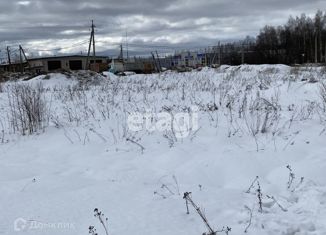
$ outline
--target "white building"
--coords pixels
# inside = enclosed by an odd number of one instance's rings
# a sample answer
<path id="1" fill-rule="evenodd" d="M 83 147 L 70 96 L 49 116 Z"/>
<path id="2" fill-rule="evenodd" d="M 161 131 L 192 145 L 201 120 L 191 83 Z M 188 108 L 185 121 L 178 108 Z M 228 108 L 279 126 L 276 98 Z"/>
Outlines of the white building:
<path id="1" fill-rule="evenodd" d="M 191 52 L 182 52 L 180 53 L 179 53 L 174 56 L 173 57 L 173 66 L 180 67 L 178 66 L 193 67 L 197 67 L 206 65 L 206 60 L 205 53 Z"/>

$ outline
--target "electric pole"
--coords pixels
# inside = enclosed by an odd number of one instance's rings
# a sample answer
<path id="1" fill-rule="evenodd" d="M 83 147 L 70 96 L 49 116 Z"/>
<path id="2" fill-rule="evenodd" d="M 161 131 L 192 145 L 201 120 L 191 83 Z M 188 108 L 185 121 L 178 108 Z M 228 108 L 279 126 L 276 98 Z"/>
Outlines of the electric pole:
<path id="1" fill-rule="evenodd" d="M 216 58 L 218 53 L 219 47 L 220 46 L 214 46 L 213 49 L 213 56 L 211 64 L 216 64 Z"/>
<path id="2" fill-rule="evenodd" d="M 8 45 L 6 50 L 7 50 L 8 61 L 9 67 L 9 71 L 11 71 L 11 62 L 10 53 L 10 49 Z"/>
<path id="3" fill-rule="evenodd" d="M 162 68 L 160 59 L 157 51 L 156 52 L 157 57 L 159 68 L 159 70 L 162 71 Z"/>
<path id="4" fill-rule="evenodd" d="M 92 22 L 92 28 L 93 42 L 93 63 L 96 63 L 95 56 L 96 58 L 95 45 L 95 28 L 94 30 L 95 27 L 93 23 L 93 19 Z"/>
<path id="5" fill-rule="evenodd" d="M 242 43 L 241 54 L 242 54 L 241 59 L 241 63 L 244 64 L 244 59 L 245 61 L 244 54 L 244 43 Z"/>
<path id="6" fill-rule="evenodd" d="M 157 72 L 160 72 L 156 61 L 155 56 L 153 52 L 151 52 L 153 60 L 153 62 Z"/>
<path id="7" fill-rule="evenodd" d="M 20 45 L 19 44 L 19 48 L 27 63 L 29 68 L 31 68 L 30 64 L 28 60 L 24 50 L 22 46 Z"/>
<path id="8" fill-rule="evenodd" d="M 95 26 L 93 22 L 93 19 L 92 21 L 91 30 L 91 34 L 89 43 L 88 52 L 86 63 L 86 68 L 89 69 L 90 67 L 89 59 L 91 50 L 92 45 L 93 47 L 93 63 L 97 62 L 95 60 L 96 55 L 95 48 L 95 29 L 94 31 Z"/>
<path id="9" fill-rule="evenodd" d="M 24 71 L 23 64 L 22 53 L 20 45 L 19 47 L 19 51 L 20 65 L 20 72 L 23 73 Z"/>
<path id="10" fill-rule="evenodd" d="M 124 62 L 123 57 L 123 46 L 124 45 L 120 44 L 120 53 L 118 59 L 119 59 L 123 62 Z"/>
<path id="11" fill-rule="evenodd" d="M 128 32 L 126 29 L 126 45 L 127 59 L 127 63 L 129 60 L 129 49 L 128 46 L 129 48 L 128 41 Z"/>
<path id="12" fill-rule="evenodd" d="M 205 55 L 205 66 L 206 68 L 208 64 L 207 61 L 207 49 L 205 47 L 205 53 L 204 51 Z"/>
<path id="13" fill-rule="evenodd" d="M 219 41 L 218 45 L 219 55 L 219 65 L 221 65 L 221 54 L 222 56 L 221 49 L 221 45 Z"/>

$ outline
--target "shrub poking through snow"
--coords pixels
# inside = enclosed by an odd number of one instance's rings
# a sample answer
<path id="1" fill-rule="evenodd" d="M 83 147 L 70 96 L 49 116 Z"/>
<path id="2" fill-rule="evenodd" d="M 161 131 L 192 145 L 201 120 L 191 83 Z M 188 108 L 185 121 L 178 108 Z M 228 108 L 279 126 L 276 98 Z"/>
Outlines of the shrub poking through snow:
<path id="1" fill-rule="evenodd" d="M 108 232 L 108 218 L 106 217 L 105 216 L 102 212 L 97 209 L 99 208 L 95 208 L 94 211 L 94 217 L 98 218 L 103 227 L 105 231 L 105 233 L 106 235 L 110 234 Z M 89 226 L 89 234 L 96 235 L 98 235 L 94 226 Z"/>
<path id="2" fill-rule="evenodd" d="M 290 165 L 287 165 L 286 167 L 289 171 L 289 176 L 287 184 L 287 188 L 290 190 L 293 184 L 295 179 L 295 175 Z M 293 192 L 303 183 L 304 179 L 304 177 L 301 177 L 299 182 L 292 188 L 291 192 Z"/>
<path id="3" fill-rule="evenodd" d="M 191 197 L 191 192 L 185 192 L 183 198 L 186 202 L 187 214 L 189 214 L 189 204 L 193 206 L 196 211 L 203 221 L 206 226 L 208 230 L 208 233 L 203 233 L 203 235 L 216 235 L 217 233 L 217 232 L 213 230 L 211 226 L 209 224 L 207 219 L 205 215 L 201 210 L 193 201 Z M 229 230 L 226 231 L 229 232 Z"/>
<path id="4" fill-rule="evenodd" d="M 256 177 L 253 182 L 252 182 L 250 186 L 245 193 L 251 193 L 251 190 L 256 188 L 256 193 L 258 200 L 258 204 L 259 208 L 258 210 L 261 214 L 263 211 L 263 204 L 262 200 L 263 196 L 262 191 L 259 180 L 259 178 L 257 175 Z"/>
<path id="5" fill-rule="evenodd" d="M 158 195 L 159 196 L 163 199 L 166 199 L 167 197 L 161 193 L 160 193 L 156 191 L 154 191 L 154 195 Z"/>
<path id="6" fill-rule="evenodd" d="M 320 88 L 320 93 L 319 91 L 321 99 L 322 103 L 323 111 L 326 112 L 326 83 L 324 82 L 325 83 L 321 83 Z"/>
<path id="7" fill-rule="evenodd" d="M 174 183 L 168 182 L 164 183 L 164 182 L 160 180 L 161 185 L 159 189 L 155 191 L 154 190 L 154 195 L 156 195 L 162 198 L 163 199 L 165 199 L 171 196 L 180 195 L 180 190 L 179 185 L 177 179 L 175 175 L 172 176 L 173 182 Z"/>
<path id="8" fill-rule="evenodd" d="M 257 181 L 257 188 L 258 186 L 257 192 L 258 202 L 259 208 L 259 212 L 261 213 L 263 212 L 263 208 L 261 207 L 263 207 L 262 198 L 263 196 L 261 187 L 259 181 Z"/>
<path id="9" fill-rule="evenodd" d="M 95 230 L 94 226 L 89 226 L 89 234 L 94 235 L 98 235 L 96 232 L 96 228 Z"/>
<path id="10" fill-rule="evenodd" d="M 294 179 L 295 179 L 295 174 L 294 174 L 290 165 L 287 165 L 286 167 L 289 171 L 289 176 L 287 184 L 287 188 L 290 189 Z"/>
<path id="11" fill-rule="evenodd" d="M 247 206 L 244 207 L 248 210 L 249 216 L 248 225 L 246 227 L 244 231 L 244 233 L 247 233 L 252 223 L 253 211 L 253 209 L 251 209 Z"/>
<path id="12" fill-rule="evenodd" d="M 171 195 L 175 195 L 175 194 L 166 184 L 162 184 L 161 188 L 164 189 L 166 189 Z"/>
<path id="13" fill-rule="evenodd" d="M 223 226 L 222 230 L 216 232 L 220 233 L 223 232 L 227 235 L 231 232 L 232 229 L 231 228 L 227 226 L 226 228 L 224 227 Z M 205 235 L 205 233 L 203 234 Z"/>
<path id="14" fill-rule="evenodd" d="M 287 212 L 287 209 L 282 206 L 275 198 L 276 197 L 272 196 L 266 195 L 267 198 L 272 200 L 283 212 Z"/>
<path id="15" fill-rule="evenodd" d="M 302 186 L 303 180 L 304 182 L 304 177 L 301 177 L 299 183 L 290 191 L 293 192 L 297 189 L 298 189 L 301 184 Z"/>
<path id="16" fill-rule="evenodd" d="M 246 192 L 246 193 L 250 193 L 253 188 L 255 187 L 255 183 L 258 182 L 259 177 L 257 175 L 256 177 Z"/>
<path id="17" fill-rule="evenodd" d="M 145 147 L 144 146 L 140 144 L 136 141 L 130 138 L 127 138 L 126 141 L 129 142 L 130 142 L 136 145 L 140 148 L 142 155 L 144 153 Z"/>
<path id="18" fill-rule="evenodd" d="M 32 134 L 43 129 L 47 126 L 47 108 L 45 100 L 43 96 L 43 88 L 40 83 L 37 87 L 31 87 L 33 86 L 14 84 L 10 89 L 8 96 L 10 111 L 10 121 L 11 127 L 14 133 L 19 132 L 23 135 Z"/>
<path id="19" fill-rule="evenodd" d="M 178 181 L 175 175 L 172 176 L 172 177 L 174 181 L 175 185 L 178 195 L 182 195 L 180 193 L 180 189 Z"/>

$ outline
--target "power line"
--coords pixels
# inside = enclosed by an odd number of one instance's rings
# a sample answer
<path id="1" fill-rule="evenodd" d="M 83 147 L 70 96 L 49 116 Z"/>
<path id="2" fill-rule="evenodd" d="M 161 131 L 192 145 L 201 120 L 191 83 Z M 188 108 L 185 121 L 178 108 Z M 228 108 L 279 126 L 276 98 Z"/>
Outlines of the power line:
<path id="1" fill-rule="evenodd" d="M 33 50 L 43 52 L 56 51 L 60 50 L 64 50 L 74 48 L 85 44 L 88 43 L 88 40 L 83 40 L 85 41 L 82 41 L 78 43 L 72 44 L 71 46 L 61 47 L 50 49 L 43 49 L 30 48 L 28 49 Z"/>

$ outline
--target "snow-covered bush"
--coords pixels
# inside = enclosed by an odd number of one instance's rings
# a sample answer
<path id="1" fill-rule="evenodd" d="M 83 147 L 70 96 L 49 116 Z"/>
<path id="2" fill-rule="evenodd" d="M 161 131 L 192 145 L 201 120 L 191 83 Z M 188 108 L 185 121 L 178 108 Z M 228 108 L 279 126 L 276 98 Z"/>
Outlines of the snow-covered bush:
<path id="1" fill-rule="evenodd" d="M 47 108 L 46 102 L 43 95 L 43 88 L 41 84 L 34 86 L 18 84 L 13 84 L 15 85 L 10 86 L 8 91 L 9 111 L 9 120 L 12 131 L 21 133 L 22 135 L 31 134 L 41 130 L 47 126 Z"/>
<path id="2" fill-rule="evenodd" d="M 320 88 L 320 95 L 322 103 L 324 113 L 325 111 L 326 113 L 326 82 L 322 82 L 324 83 L 321 83 Z"/>
<path id="3" fill-rule="evenodd" d="M 103 213 L 96 208 L 94 210 L 94 217 L 99 219 L 99 221 L 104 229 L 106 235 L 109 235 L 108 230 L 108 219 L 109 218 L 105 217 L 104 213 Z M 94 226 L 89 226 L 89 234 L 94 235 L 98 235 L 98 234 Z"/>

